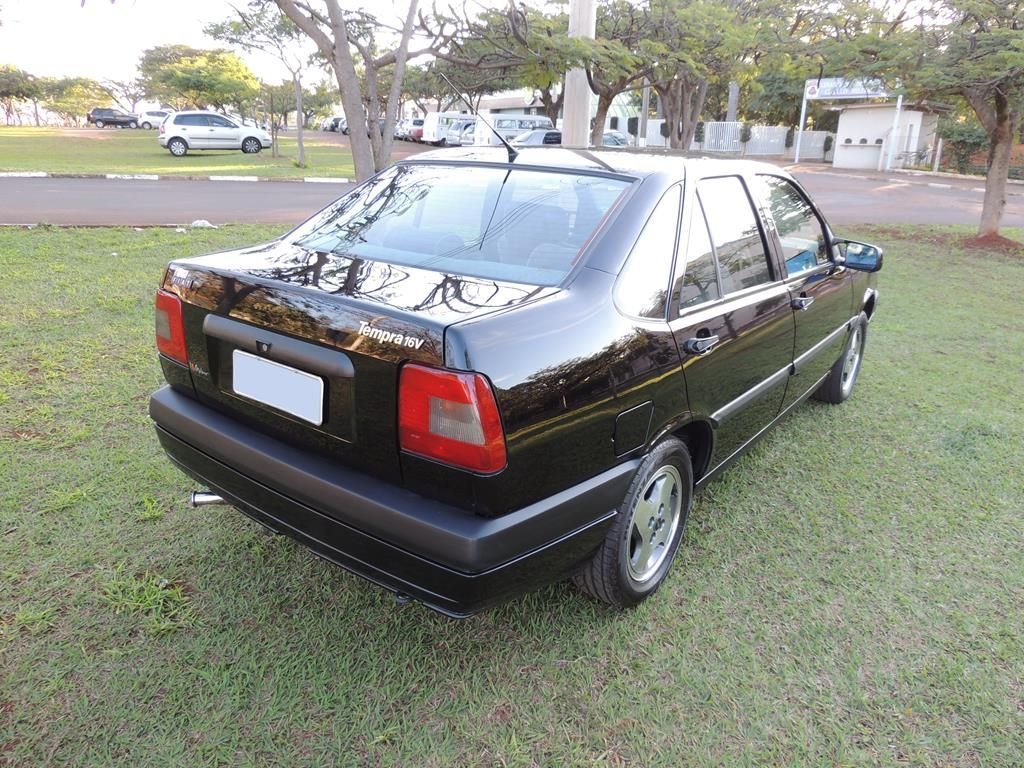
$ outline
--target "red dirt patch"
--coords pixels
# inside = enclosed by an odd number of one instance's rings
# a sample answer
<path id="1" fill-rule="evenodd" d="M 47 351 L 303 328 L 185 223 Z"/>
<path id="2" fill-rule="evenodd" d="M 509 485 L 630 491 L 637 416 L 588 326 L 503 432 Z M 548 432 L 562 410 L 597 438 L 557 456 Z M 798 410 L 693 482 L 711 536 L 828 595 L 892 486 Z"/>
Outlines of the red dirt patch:
<path id="1" fill-rule="evenodd" d="M 962 243 L 966 248 L 997 251 L 999 252 L 1016 255 L 1024 252 L 1024 243 L 1019 242 L 997 234 L 991 234 L 981 237 L 968 238 Z"/>

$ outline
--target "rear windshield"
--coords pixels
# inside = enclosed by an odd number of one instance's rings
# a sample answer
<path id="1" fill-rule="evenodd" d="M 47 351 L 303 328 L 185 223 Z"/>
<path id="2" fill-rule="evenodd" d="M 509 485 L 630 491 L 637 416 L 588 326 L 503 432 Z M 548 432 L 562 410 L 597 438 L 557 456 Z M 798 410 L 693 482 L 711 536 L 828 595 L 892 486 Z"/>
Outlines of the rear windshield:
<path id="1" fill-rule="evenodd" d="M 539 285 L 557 285 L 568 274 L 585 243 L 629 182 L 618 179 L 572 174 L 496 168 L 411 165 L 391 168 L 296 231 L 296 243 L 309 249 L 462 275 Z"/>

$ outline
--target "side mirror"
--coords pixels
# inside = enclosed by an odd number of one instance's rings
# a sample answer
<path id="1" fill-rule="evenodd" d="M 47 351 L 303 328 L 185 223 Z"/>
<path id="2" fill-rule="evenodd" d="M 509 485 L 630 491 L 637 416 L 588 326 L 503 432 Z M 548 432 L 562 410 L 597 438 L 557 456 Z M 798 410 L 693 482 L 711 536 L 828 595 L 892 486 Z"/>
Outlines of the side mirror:
<path id="1" fill-rule="evenodd" d="M 853 269 L 868 272 L 878 272 L 883 266 L 883 250 L 876 246 L 852 240 L 835 240 L 832 245 L 838 250 L 837 263 Z"/>

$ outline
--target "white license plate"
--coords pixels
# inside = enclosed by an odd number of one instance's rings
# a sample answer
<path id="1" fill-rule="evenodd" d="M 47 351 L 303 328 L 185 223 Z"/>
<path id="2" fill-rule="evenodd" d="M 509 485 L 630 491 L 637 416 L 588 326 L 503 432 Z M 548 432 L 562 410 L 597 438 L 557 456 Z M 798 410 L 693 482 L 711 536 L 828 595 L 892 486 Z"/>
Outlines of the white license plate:
<path id="1" fill-rule="evenodd" d="M 240 350 L 233 350 L 233 389 L 236 394 L 285 412 L 316 425 L 321 425 L 323 420 L 324 382 L 322 378 Z"/>

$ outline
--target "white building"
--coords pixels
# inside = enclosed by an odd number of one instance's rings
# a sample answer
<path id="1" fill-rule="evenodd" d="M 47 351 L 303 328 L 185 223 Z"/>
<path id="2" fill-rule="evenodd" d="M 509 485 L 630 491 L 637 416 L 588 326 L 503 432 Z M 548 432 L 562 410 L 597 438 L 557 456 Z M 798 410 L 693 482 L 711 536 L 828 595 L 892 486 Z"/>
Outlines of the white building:
<path id="1" fill-rule="evenodd" d="M 882 170 L 887 167 L 896 168 L 929 162 L 937 141 L 938 115 L 933 111 L 916 107 L 900 109 L 898 122 L 894 130 L 897 107 L 896 103 L 858 103 L 842 107 L 836 133 L 833 166 L 843 168 Z"/>

